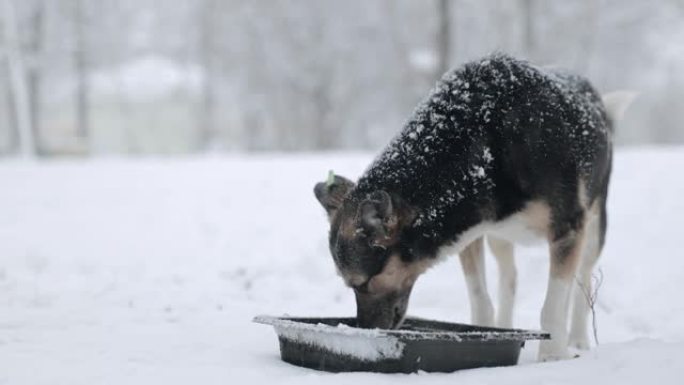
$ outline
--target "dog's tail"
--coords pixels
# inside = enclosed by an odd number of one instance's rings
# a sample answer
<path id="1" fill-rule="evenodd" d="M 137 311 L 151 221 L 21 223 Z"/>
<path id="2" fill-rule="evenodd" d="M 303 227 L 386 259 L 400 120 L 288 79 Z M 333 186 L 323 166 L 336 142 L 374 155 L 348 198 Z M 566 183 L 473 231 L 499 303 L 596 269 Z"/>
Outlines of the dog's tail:
<path id="1" fill-rule="evenodd" d="M 627 109 L 638 95 L 638 93 L 633 91 L 626 91 L 615 91 L 602 95 L 602 100 L 609 118 L 615 123 L 621 120 Z"/>

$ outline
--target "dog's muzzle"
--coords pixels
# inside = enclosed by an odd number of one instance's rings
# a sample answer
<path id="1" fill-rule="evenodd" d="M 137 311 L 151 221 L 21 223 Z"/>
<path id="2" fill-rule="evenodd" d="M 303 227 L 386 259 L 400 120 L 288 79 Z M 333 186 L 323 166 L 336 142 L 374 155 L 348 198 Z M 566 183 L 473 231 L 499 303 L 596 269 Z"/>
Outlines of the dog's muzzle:
<path id="1" fill-rule="evenodd" d="M 362 293 L 356 291 L 357 313 L 357 323 L 359 327 L 365 328 L 395 329 L 400 327 L 404 319 L 407 310 L 411 289 L 411 288 L 400 291 L 388 293 L 383 295 Z"/>

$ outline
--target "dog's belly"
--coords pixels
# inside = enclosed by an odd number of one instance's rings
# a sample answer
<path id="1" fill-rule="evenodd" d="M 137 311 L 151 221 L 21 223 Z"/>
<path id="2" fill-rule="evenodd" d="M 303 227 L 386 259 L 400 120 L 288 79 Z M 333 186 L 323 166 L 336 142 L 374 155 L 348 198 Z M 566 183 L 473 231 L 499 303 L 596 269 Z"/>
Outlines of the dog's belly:
<path id="1" fill-rule="evenodd" d="M 530 202 L 523 210 L 508 217 L 498 222 L 493 223 L 486 227 L 486 234 L 515 243 L 528 244 L 534 244 L 547 239 L 550 220 L 549 209 L 545 203 Z"/>
<path id="2" fill-rule="evenodd" d="M 515 243 L 526 245 L 536 244 L 547 239 L 550 220 L 550 210 L 546 204 L 538 202 L 531 202 L 526 205 L 524 209 L 506 218 L 497 222 L 483 222 L 460 234 L 457 242 L 446 244 L 439 249 L 438 253 L 439 259 L 462 252 L 470 243 L 479 238 L 486 235 L 509 241 Z"/>
<path id="3" fill-rule="evenodd" d="M 505 221 L 493 224 L 491 228 L 486 231 L 486 235 L 491 236 L 511 242 L 527 245 L 532 245 L 540 242 L 546 239 L 544 232 L 529 226 L 525 221 L 518 218 L 512 218 Z"/>

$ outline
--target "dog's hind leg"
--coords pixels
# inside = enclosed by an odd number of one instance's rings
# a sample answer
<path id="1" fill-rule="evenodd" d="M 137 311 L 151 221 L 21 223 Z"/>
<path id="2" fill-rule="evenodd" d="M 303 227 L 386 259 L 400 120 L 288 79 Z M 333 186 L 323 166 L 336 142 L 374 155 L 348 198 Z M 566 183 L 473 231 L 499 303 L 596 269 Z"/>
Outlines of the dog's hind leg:
<path id="1" fill-rule="evenodd" d="M 551 334 L 551 340 L 541 342 L 539 352 L 539 360 L 543 361 L 569 358 L 567 347 L 568 341 L 567 325 L 569 298 L 570 294 L 581 255 L 584 242 L 584 226 L 581 222 L 577 229 L 569 228 L 557 231 L 550 241 L 550 271 L 546 296 L 541 315 L 541 328 Z"/>
<path id="2" fill-rule="evenodd" d="M 514 245 L 509 241 L 489 236 L 487 236 L 488 243 L 493 254 L 497 260 L 499 271 L 499 281 L 498 292 L 499 294 L 496 320 L 496 326 L 507 328 L 511 328 L 513 324 L 513 314 L 517 284 L 517 272 L 515 264 L 514 251 Z"/>
<path id="3" fill-rule="evenodd" d="M 469 245 L 459 254 L 468 290 L 471 309 L 471 323 L 476 325 L 487 326 L 494 326 L 494 309 L 487 289 L 485 273 L 485 265 L 483 243 L 483 238 L 478 238 Z"/>
<path id="4" fill-rule="evenodd" d="M 585 227 L 586 243 L 583 253 L 582 260 L 578 270 L 574 292 L 574 300 L 569 339 L 569 346 L 575 348 L 584 350 L 589 349 L 590 345 L 587 328 L 587 320 L 590 309 L 589 298 L 593 295 L 592 280 L 592 276 L 593 269 L 599 257 L 601 250 L 605 232 L 605 212 L 603 207 L 592 213 Z"/>

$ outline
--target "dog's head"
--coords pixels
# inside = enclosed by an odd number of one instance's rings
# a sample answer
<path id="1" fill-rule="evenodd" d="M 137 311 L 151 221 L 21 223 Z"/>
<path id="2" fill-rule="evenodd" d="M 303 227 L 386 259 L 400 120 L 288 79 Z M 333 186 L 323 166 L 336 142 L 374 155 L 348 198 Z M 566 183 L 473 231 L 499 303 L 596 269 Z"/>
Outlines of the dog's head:
<path id="1" fill-rule="evenodd" d="M 327 212 L 330 222 L 329 247 L 339 273 L 343 278 L 348 286 L 354 289 L 357 303 L 357 321 L 360 327 L 379 328 L 396 328 L 400 326 L 405 315 L 411 290 L 418 276 L 429 267 L 425 262 L 407 254 L 409 248 L 402 242 L 404 233 L 415 217 L 415 211 L 399 197 L 381 190 L 362 196 L 352 193 L 355 187 L 354 183 L 340 176 L 333 176 L 326 182 L 318 183 L 314 189 L 315 195 Z"/>

